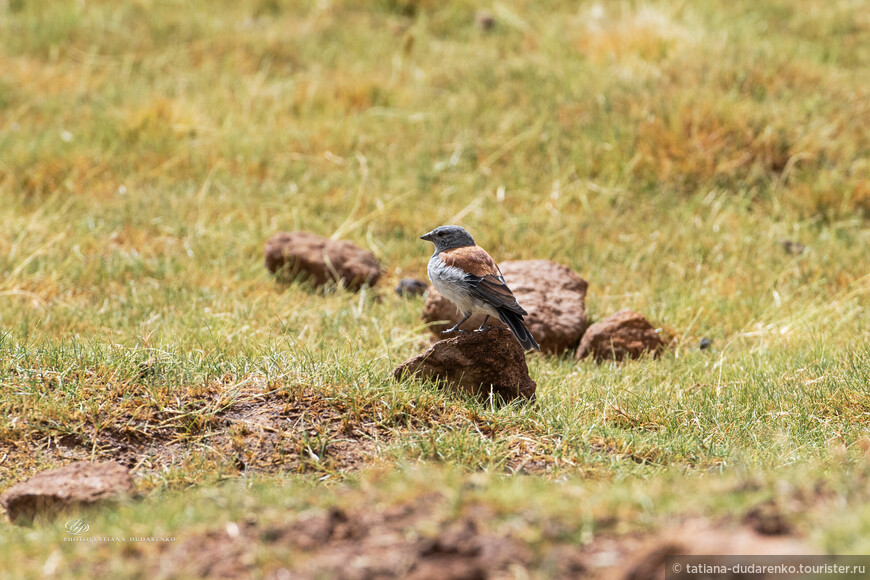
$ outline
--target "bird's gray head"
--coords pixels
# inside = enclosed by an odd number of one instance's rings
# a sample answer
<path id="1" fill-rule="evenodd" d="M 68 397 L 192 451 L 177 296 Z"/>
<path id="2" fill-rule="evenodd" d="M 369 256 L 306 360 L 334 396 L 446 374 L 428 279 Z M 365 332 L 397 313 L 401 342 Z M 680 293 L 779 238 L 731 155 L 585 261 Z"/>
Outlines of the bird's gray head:
<path id="1" fill-rule="evenodd" d="M 473 238 L 466 230 L 459 226 L 451 225 L 445 225 L 436 228 L 430 232 L 422 236 L 421 239 L 433 242 L 437 252 L 455 248 L 475 245 Z"/>

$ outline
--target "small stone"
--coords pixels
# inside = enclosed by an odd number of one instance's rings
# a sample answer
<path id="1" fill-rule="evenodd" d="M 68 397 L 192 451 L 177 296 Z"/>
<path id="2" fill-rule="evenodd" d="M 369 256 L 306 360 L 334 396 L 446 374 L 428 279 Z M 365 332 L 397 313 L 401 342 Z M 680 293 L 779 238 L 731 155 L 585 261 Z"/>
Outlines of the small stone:
<path id="1" fill-rule="evenodd" d="M 713 344 L 713 340 L 705 337 L 700 341 L 699 348 L 701 350 L 705 350 L 709 349 L 712 345 Z"/>
<path id="2" fill-rule="evenodd" d="M 395 289 L 396 293 L 400 296 L 419 296 L 424 295 L 429 286 L 427 282 L 419 279 L 405 278 L 399 282 Z"/>
<path id="3" fill-rule="evenodd" d="M 780 241 L 780 242 L 786 252 L 793 255 L 798 255 L 804 252 L 806 248 L 805 245 L 795 241 L 786 239 L 780 240 Z"/>
<path id="4" fill-rule="evenodd" d="M 528 313 L 523 322 L 539 344 L 543 352 L 557 355 L 565 350 L 574 348 L 583 333 L 586 323 L 585 299 L 588 283 L 567 266 L 546 260 L 529 260 L 525 261 L 508 261 L 500 264 L 501 271 L 518 302 Z M 430 325 L 430 330 L 437 336 L 461 320 L 461 316 L 452 302 L 431 288 L 423 307 L 423 319 L 427 322 L 449 321 Z M 473 329 L 479 327 L 483 320 L 483 315 L 475 314 L 463 325 L 463 329 Z M 498 327 L 506 328 L 501 321 L 491 317 L 486 323 Z"/>
<path id="5" fill-rule="evenodd" d="M 0 496 L 0 503 L 6 510 L 10 521 L 17 524 L 30 522 L 39 515 L 50 517 L 67 509 L 118 499 L 131 494 L 134 489 L 129 469 L 115 462 L 77 462 L 61 468 L 43 472 L 15 485 Z"/>
<path id="6" fill-rule="evenodd" d="M 490 31 L 495 28 L 496 21 L 495 16 L 491 13 L 485 10 L 481 10 L 476 13 L 475 18 L 476 23 L 479 28 L 484 31 Z"/>
<path id="7" fill-rule="evenodd" d="M 575 358 L 582 359 L 591 355 L 598 362 L 605 360 L 614 360 L 621 361 L 627 358 L 639 358 L 644 352 L 651 351 L 657 357 L 665 345 L 652 325 L 641 315 L 629 310 L 623 310 L 589 327 L 585 333 L 576 352 Z"/>
<path id="8" fill-rule="evenodd" d="M 471 331 L 452 338 L 439 341 L 426 351 L 404 362 L 394 370 L 394 377 L 399 380 L 404 376 L 412 375 L 427 379 L 440 379 L 449 391 L 458 394 L 466 394 L 486 398 L 492 393 L 507 401 L 520 398 L 533 401 L 535 397 L 536 382 L 530 377 L 524 351 L 510 331 L 504 328 L 493 327 L 483 332 Z"/>
<path id="9" fill-rule="evenodd" d="M 303 231 L 295 232 L 280 232 L 272 236 L 267 242 L 265 248 L 265 262 L 267 269 L 283 282 L 291 282 L 302 279 L 310 279 L 316 288 L 332 282 L 340 283 L 350 290 L 359 290 L 365 283 L 372 286 L 376 284 L 381 274 L 378 262 L 374 254 L 363 249 L 348 241 L 334 240 Z"/>

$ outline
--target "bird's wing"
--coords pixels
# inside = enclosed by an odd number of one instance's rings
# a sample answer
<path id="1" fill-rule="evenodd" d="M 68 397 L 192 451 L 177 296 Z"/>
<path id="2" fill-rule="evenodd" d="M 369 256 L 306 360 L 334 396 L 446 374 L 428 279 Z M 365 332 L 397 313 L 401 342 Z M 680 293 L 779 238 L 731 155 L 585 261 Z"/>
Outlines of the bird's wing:
<path id="1" fill-rule="evenodd" d="M 473 284 L 471 290 L 473 294 L 491 304 L 496 308 L 503 308 L 525 317 L 527 313 L 518 303 L 513 294 L 502 278 L 492 275 L 488 275 L 483 277 L 473 277 L 477 279 L 468 280 Z"/>
<path id="2" fill-rule="evenodd" d="M 505 308 L 522 316 L 528 313 L 518 304 L 512 292 L 506 284 L 501 272 L 494 260 L 484 249 L 478 246 L 467 246 L 440 252 L 441 260 L 448 266 L 453 266 L 466 272 L 466 281 L 470 284 L 472 293 L 481 299 L 491 304 L 496 308 Z"/>
<path id="3" fill-rule="evenodd" d="M 488 275 L 502 276 L 495 262 L 489 254 L 482 248 L 476 245 L 455 248 L 448 250 L 440 251 L 439 256 L 445 265 L 458 268 L 469 274 L 480 277 Z"/>

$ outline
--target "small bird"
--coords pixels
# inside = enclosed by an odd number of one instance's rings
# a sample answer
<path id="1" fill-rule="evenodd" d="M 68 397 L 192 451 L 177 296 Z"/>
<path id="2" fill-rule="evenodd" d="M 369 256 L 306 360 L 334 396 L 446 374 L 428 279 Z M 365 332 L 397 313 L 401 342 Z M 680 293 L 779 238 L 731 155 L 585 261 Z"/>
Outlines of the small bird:
<path id="1" fill-rule="evenodd" d="M 482 248 L 476 245 L 471 235 L 461 227 L 453 225 L 443 225 L 420 237 L 435 244 L 435 252 L 428 263 L 428 275 L 436 290 L 455 304 L 464 318 L 453 327 L 442 332 L 464 331 L 458 328 L 474 313 L 482 313 L 486 316 L 477 331 L 486 330 L 486 322 L 490 316 L 496 316 L 507 325 L 525 350 L 541 350 L 534 338 L 524 325 L 523 318 L 528 314 L 517 302 L 493 258 Z"/>

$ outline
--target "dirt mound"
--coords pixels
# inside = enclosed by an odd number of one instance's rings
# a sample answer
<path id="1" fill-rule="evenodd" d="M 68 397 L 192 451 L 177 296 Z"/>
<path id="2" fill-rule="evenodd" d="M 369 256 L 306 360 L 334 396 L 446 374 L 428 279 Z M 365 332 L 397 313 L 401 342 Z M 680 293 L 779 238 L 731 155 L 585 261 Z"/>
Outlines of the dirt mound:
<path id="1" fill-rule="evenodd" d="M 571 535 L 563 522 L 537 521 L 535 534 L 530 534 L 522 517 L 514 519 L 507 532 L 492 530 L 504 526 L 492 526 L 494 512 L 484 504 L 471 503 L 457 512 L 446 496 L 431 492 L 390 508 L 364 502 L 349 508 L 334 507 L 314 512 L 305 512 L 273 517 L 269 523 L 252 519 L 193 535 L 157 554 L 146 556 L 146 564 L 157 578 L 195 577 L 244 578 L 258 569 L 266 578 L 335 578 L 341 580 L 407 578 L 416 580 L 521 577 L 628 579 L 663 579 L 666 555 L 779 554 L 811 554 L 811 547 L 792 536 L 768 537 L 734 521 L 714 521 L 701 518 L 685 520 L 648 533 L 622 536 L 597 535 L 591 543 L 584 545 L 565 540 Z"/>
<path id="2" fill-rule="evenodd" d="M 0 483 L 1 489 L 36 473 L 78 461 L 114 461 L 130 469 L 144 492 L 150 475 L 163 477 L 168 468 L 180 478 L 187 472 L 225 477 L 248 472 L 308 472 L 335 475 L 376 462 L 383 447 L 401 441 L 398 453 L 410 459 L 439 460 L 440 456 L 425 445 L 435 432 L 466 431 L 504 444 L 503 468 L 510 473 L 540 473 L 577 468 L 560 455 L 561 437 L 495 418 L 434 391 L 411 399 L 387 397 L 365 392 L 348 394 L 340 388 L 325 387 L 317 390 L 294 383 L 270 384 L 263 378 L 226 376 L 206 384 L 186 385 L 125 383 L 108 386 L 99 380 L 81 382 L 82 396 L 103 397 L 99 415 L 81 409 L 66 417 L 62 426 L 38 414 L 26 415 L 23 410 L 13 409 L 14 424 L 6 429 L 0 442 Z M 657 459 L 616 441 L 589 441 L 589 451 L 645 462 Z"/>
<path id="3" fill-rule="evenodd" d="M 435 523 L 437 532 L 424 534 L 422 528 L 432 526 L 432 507 L 444 498 L 425 496 L 415 502 L 381 511 L 364 509 L 349 512 L 336 508 L 320 513 L 300 517 L 292 523 L 264 527 L 252 522 L 227 524 L 225 530 L 211 531 L 189 538 L 162 557 L 162 562 L 156 565 L 156 576 L 160 578 L 191 577 L 239 577 L 251 572 L 254 552 L 288 555 L 277 558 L 272 570 L 264 569 L 277 577 L 308 578 L 325 577 L 348 580 L 372 578 L 445 579 L 485 579 L 512 566 L 526 567 L 532 560 L 532 550 L 511 537 L 482 532 L 473 518 L 461 517 L 451 521 Z M 282 564 L 294 567 L 292 571 L 280 568 Z"/>
<path id="4" fill-rule="evenodd" d="M 284 388 L 269 390 L 262 384 L 252 384 L 236 392 L 217 386 L 179 399 L 173 408 L 157 408 L 143 397 L 128 413 L 118 413 L 111 421 L 100 417 L 100 428 L 88 423 L 79 427 L 76 432 L 59 435 L 37 436 L 45 426 L 22 424 L 20 433 L 14 433 L 0 449 L 10 460 L 0 466 L 0 478 L 13 481 L 51 466 L 85 460 L 114 461 L 141 475 L 190 462 L 206 462 L 223 471 L 234 466 L 240 471 L 330 471 L 357 468 L 368 460 L 379 442 L 389 440 L 392 435 L 375 416 L 375 408 L 363 405 L 351 413 L 344 401 L 314 390 Z"/>
<path id="5" fill-rule="evenodd" d="M 230 449 L 236 457 L 239 468 L 279 469 L 296 471 L 342 469 L 358 466 L 365 462 L 368 454 L 374 450 L 376 441 L 390 439 L 390 433 L 369 416 L 351 414 L 341 402 L 329 399 L 322 393 L 310 389 L 295 392 L 289 399 L 285 394 L 273 393 L 258 396 L 253 399 L 233 404 L 220 416 L 221 423 L 226 429 L 215 437 L 215 442 L 221 449 Z"/>
<path id="6" fill-rule="evenodd" d="M 734 555 L 754 556 L 763 555 L 804 555 L 816 552 L 811 546 L 793 536 L 764 534 L 748 526 L 725 521 L 716 522 L 702 518 L 693 518 L 650 534 L 638 537 L 603 538 L 595 542 L 585 550 L 580 560 L 589 576 L 604 579 L 664 580 L 666 557 L 678 555 L 702 555 L 708 557 L 711 564 L 727 565 L 727 561 L 717 561 L 715 556 Z"/>

